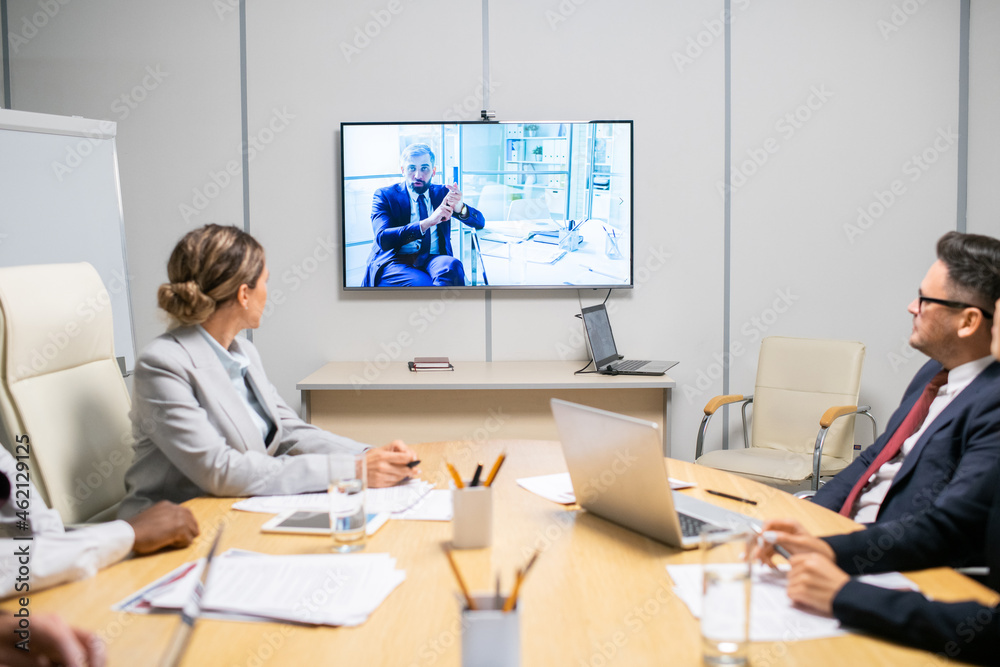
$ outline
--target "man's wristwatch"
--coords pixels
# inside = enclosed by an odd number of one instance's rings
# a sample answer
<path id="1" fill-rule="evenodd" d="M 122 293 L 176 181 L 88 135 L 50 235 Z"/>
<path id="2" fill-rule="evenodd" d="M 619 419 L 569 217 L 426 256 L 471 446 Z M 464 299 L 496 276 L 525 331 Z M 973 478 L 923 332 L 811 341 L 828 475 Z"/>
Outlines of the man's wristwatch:
<path id="1" fill-rule="evenodd" d="M 463 201 L 463 206 L 460 212 L 457 214 L 459 218 L 464 220 L 468 218 L 468 207 Z"/>

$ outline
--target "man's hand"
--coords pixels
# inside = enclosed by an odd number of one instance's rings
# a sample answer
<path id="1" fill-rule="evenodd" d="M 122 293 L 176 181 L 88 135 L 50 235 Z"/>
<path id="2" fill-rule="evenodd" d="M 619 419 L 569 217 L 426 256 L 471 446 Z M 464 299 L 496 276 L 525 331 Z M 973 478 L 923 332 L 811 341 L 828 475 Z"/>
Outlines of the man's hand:
<path id="1" fill-rule="evenodd" d="M 778 545 L 785 548 L 792 554 L 806 554 L 813 553 L 821 556 L 832 562 L 835 561 L 835 555 L 828 543 L 813 536 L 797 521 L 789 519 L 766 520 L 762 528 L 769 538 L 773 538 L 773 543 L 770 539 L 760 541 L 754 551 L 753 558 L 774 568 L 773 558 L 775 553 L 773 545 Z"/>
<path id="2" fill-rule="evenodd" d="M 146 510 L 126 520 L 133 528 L 135 535 L 133 550 L 138 554 L 150 553 L 166 547 L 187 547 L 200 532 L 194 516 L 188 508 L 180 506 L 168 501 L 161 501 Z"/>
<path id="3" fill-rule="evenodd" d="M 450 220 L 454 211 L 453 207 L 449 203 L 447 196 L 427 219 L 423 220 L 419 223 L 422 233 L 442 222 Z"/>
<path id="4" fill-rule="evenodd" d="M 458 188 L 457 183 L 452 183 L 448 188 L 450 192 L 446 196 L 444 201 L 450 204 L 452 210 L 458 214 L 461 213 L 463 206 L 463 194 Z"/>
<path id="5" fill-rule="evenodd" d="M 32 615 L 30 630 L 30 651 L 25 651 L 15 648 L 15 644 L 22 639 L 16 634 L 17 624 L 10 612 L 4 610 L 0 624 L 0 636 L 4 637 L 0 645 L 0 664 L 15 667 L 26 666 L 35 667 L 41 665 L 62 665 L 66 667 L 103 667 L 106 663 L 106 653 L 104 644 L 94 635 L 86 631 L 71 627 L 63 619 L 56 615 Z"/>
<path id="6" fill-rule="evenodd" d="M 369 487 L 375 488 L 392 486 L 412 477 L 418 476 L 420 472 L 419 468 L 409 468 L 407 464 L 418 459 L 416 453 L 401 440 L 396 440 L 383 447 L 369 450 L 366 454 Z"/>
<path id="7" fill-rule="evenodd" d="M 788 577 L 787 593 L 790 599 L 797 604 L 827 615 L 832 615 L 832 604 L 836 595 L 851 578 L 829 559 L 817 553 L 793 555 L 791 562 L 791 570 Z"/>

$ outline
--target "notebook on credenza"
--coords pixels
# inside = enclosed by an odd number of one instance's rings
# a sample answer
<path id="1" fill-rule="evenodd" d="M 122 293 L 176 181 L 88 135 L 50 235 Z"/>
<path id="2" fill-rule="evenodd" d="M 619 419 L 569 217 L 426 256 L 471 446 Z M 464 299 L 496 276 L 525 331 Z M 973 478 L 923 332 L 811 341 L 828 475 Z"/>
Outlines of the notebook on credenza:
<path id="1" fill-rule="evenodd" d="M 626 360 L 618 354 L 606 308 L 602 304 L 583 308 L 582 315 L 588 343 L 597 372 L 604 374 L 663 375 L 679 362 L 671 361 Z"/>
<path id="2" fill-rule="evenodd" d="M 577 502 L 589 512 L 671 546 L 687 549 L 699 546 L 701 530 L 706 524 L 723 530 L 761 524 L 753 518 L 671 490 L 666 460 L 662 452 L 662 438 L 657 424 L 553 398 L 551 405 Z"/>

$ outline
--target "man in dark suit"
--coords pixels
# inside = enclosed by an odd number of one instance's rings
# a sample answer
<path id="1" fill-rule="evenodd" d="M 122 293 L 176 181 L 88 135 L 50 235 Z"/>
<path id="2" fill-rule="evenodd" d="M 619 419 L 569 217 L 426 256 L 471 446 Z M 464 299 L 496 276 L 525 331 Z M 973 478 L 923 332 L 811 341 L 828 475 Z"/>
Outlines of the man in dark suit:
<path id="1" fill-rule="evenodd" d="M 965 562 L 968 553 L 985 552 L 990 571 L 986 583 L 1000 592 L 1000 468 L 994 467 L 967 495 L 918 515 L 903 531 L 894 530 L 892 523 L 879 523 L 857 532 L 819 539 L 809 535 L 799 524 L 790 520 L 767 521 L 764 526 L 769 538 L 792 553 L 787 595 L 799 605 L 836 617 L 846 626 L 963 661 L 1000 665 L 1000 609 L 971 601 L 951 603 L 931 601 L 918 592 L 886 589 L 851 579 L 850 575 L 894 571 L 911 571 Z M 759 555 L 770 561 L 773 553 L 766 547 Z"/>
<path id="2" fill-rule="evenodd" d="M 372 214 L 374 240 L 362 286 L 444 286 L 465 284 L 464 268 L 461 261 L 452 256 L 451 235 L 451 221 L 452 217 L 477 230 L 485 226 L 484 216 L 475 209 L 466 205 L 456 183 L 447 187 L 430 183 L 436 172 L 434 153 L 427 144 L 415 143 L 405 148 L 401 156 L 402 182 L 379 190 L 374 195 Z"/>
<path id="3" fill-rule="evenodd" d="M 1000 664 L 1000 607 L 968 602 L 945 603 L 929 600 L 919 592 L 891 590 L 853 580 L 850 575 L 913 570 L 968 563 L 971 554 L 984 554 L 981 561 L 989 567 L 986 584 L 1000 592 L 1000 462 L 992 466 L 964 493 L 902 521 L 879 522 L 862 531 L 816 539 L 794 520 L 768 520 L 763 527 L 766 540 L 754 555 L 771 564 L 776 544 L 791 553 L 788 581 L 788 596 L 798 605 L 836 617 L 841 623 L 897 642 L 940 653 L 954 659 L 985 664 Z M 1000 321 L 993 320 L 991 354 L 1000 360 Z M 993 310 L 1000 308 L 1000 300 L 996 300 Z"/>
<path id="4" fill-rule="evenodd" d="M 1000 241 L 990 237 L 952 232 L 938 240 L 938 260 L 931 266 L 908 310 L 914 316 L 910 345 L 932 358 L 917 373 L 883 434 L 850 465 L 816 493 L 814 502 L 863 523 L 910 520 L 914 515 L 933 506 L 945 506 L 969 492 L 1000 458 L 1000 364 L 990 357 L 990 328 L 994 315 L 994 303 L 1000 296 Z"/>

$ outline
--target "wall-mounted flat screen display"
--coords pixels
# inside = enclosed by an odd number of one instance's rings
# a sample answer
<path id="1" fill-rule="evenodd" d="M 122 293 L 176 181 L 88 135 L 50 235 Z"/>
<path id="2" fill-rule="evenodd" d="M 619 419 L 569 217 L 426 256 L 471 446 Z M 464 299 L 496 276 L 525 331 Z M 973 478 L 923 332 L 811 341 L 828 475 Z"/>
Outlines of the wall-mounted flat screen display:
<path id="1" fill-rule="evenodd" d="M 521 288 L 627 288 L 633 286 L 633 125 L 631 121 L 541 122 L 349 123 L 341 124 L 342 222 L 344 285 L 345 289 Z"/>

